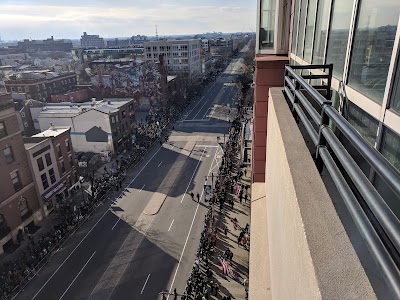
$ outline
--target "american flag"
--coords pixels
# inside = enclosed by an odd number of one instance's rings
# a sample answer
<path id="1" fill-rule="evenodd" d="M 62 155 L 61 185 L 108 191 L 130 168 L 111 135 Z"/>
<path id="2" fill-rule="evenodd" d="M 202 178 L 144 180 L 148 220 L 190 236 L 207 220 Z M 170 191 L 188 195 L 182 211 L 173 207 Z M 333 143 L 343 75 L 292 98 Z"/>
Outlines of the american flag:
<path id="1" fill-rule="evenodd" d="M 220 255 L 218 255 L 218 259 L 220 263 L 222 268 L 223 274 L 226 274 L 232 276 L 233 274 L 233 272 L 227 261 Z"/>
<path id="2" fill-rule="evenodd" d="M 236 183 L 236 194 L 235 192 L 236 196 L 239 196 L 241 189 L 241 188 L 240 184 Z"/>

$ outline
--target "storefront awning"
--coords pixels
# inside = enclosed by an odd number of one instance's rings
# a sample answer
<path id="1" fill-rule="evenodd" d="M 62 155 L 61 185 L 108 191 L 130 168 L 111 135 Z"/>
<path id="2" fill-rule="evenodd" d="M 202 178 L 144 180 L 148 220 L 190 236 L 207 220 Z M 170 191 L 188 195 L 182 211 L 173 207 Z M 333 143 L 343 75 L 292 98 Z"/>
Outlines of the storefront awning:
<path id="1" fill-rule="evenodd" d="M 59 192 L 63 189 L 64 185 L 64 183 L 62 182 L 60 182 L 58 183 L 48 191 L 41 196 L 46 200 L 46 201 L 50 199 L 51 197 Z"/>

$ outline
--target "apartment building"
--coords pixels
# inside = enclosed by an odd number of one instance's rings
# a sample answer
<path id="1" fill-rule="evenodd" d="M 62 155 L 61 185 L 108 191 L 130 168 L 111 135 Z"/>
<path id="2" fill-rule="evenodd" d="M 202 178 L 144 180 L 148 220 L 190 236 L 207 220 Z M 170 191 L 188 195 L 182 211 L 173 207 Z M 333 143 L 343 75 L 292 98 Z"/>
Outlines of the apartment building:
<path id="1" fill-rule="evenodd" d="M 55 51 L 70 52 L 72 48 L 72 42 L 68 40 L 55 40 L 53 36 L 51 36 L 51 37 L 45 40 L 32 40 L 26 39 L 22 41 L 18 42 L 18 46 L 17 47 L 22 51 L 31 52 L 31 51 L 35 52 L 40 51 Z"/>
<path id="2" fill-rule="evenodd" d="M 14 246 L 14 243 L 24 230 L 32 230 L 38 222 L 44 218 L 40 205 L 26 155 L 25 150 L 16 115 L 13 102 L 0 102 L 0 147 L 1 151 L 0 160 L 0 239 L 0 254 Z"/>
<path id="3" fill-rule="evenodd" d="M 5 88 L 8 93 L 26 93 L 26 99 L 33 99 L 44 102 L 51 101 L 51 95 L 56 94 L 64 93 L 74 88 L 77 83 L 77 78 L 76 74 L 72 72 L 68 73 L 64 73 L 50 72 L 47 70 L 43 71 L 23 72 L 15 75 L 9 76 L 9 79 L 5 81 Z"/>
<path id="4" fill-rule="evenodd" d="M 201 64 L 201 52 L 202 46 L 201 39 L 190 39 L 186 40 L 163 40 L 144 42 L 144 60 L 149 61 L 158 62 L 160 54 L 164 56 L 164 61 L 167 71 L 171 75 L 181 73 L 196 74 L 200 74 L 202 69 Z"/>
<path id="5" fill-rule="evenodd" d="M 24 138 L 24 144 L 32 173 L 34 176 L 39 199 L 41 199 L 43 210 L 46 216 L 55 208 L 64 201 L 70 198 L 80 187 L 74 155 L 74 151 L 70 134 L 70 127 L 61 127 L 51 126 L 50 128 L 33 136 L 28 138 Z"/>
<path id="6" fill-rule="evenodd" d="M 41 130 L 45 130 L 51 126 L 71 127 L 70 135 L 75 151 L 90 152 L 99 153 L 105 151 L 115 153 L 122 151 L 130 147 L 131 145 L 133 130 L 133 125 L 135 121 L 134 111 L 135 99 L 106 99 L 102 101 L 95 101 L 84 103 L 72 103 L 68 102 L 56 104 L 57 103 L 49 103 L 40 113 L 37 118 Z"/>
<path id="7" fill-rule="evenodd" d="M 400 187 L 400 26 L 400 4 L 392 1 L 329 0 L 259 1 L 257 5 L 257 30 L 254 84 L 252 173 L 252 246 L 250 252 L 250 299 L 400 299 L 399 247 Z"/>
<path id="8" fill-rule="evenodd" d="M 85 32 L 83 32 L 83 34 L 81 37 L 81 47 L 84 48 L 96 47 L 97 48 L 102 48 L 105 46 L 104 39 L 100 37 L 98 36 L 100 35 L 89 35 Z"/>

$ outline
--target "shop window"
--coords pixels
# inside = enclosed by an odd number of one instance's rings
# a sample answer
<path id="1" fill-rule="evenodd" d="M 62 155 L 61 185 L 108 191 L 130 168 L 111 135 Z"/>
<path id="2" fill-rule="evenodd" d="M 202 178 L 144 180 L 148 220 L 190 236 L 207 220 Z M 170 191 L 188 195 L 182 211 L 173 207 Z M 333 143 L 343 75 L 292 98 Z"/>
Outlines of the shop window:
<path id="1" fill-rule="evenodd" d="M 363 0 L 361 3 L 354 39 L 351 59 L 350 62 L 349 85 L 353 87 L 368 97 L 379 103 L 382 103 L 387 80 L 389 67 L 397 29 L 397 25 L 400 11 L 400 6 L 387 1 Z"/>
<path id="2" fill-rule="evenodd" d="M 307 12 L 308 0 L 302 0 L 301 5 L 300 17 L 299 28 L 298 37 L 297 44 L 298 42 L 297 48 L 296 55 L 302 58 L 303 56 L 304 43 L 305 27 Z"/>

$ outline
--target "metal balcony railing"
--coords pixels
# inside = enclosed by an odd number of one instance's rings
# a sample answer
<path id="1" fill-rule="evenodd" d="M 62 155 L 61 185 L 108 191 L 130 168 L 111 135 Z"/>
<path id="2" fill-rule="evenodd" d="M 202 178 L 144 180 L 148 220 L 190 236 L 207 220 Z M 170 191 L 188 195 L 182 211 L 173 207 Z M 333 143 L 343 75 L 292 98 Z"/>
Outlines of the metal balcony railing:
<path id="1" fill-rule="evenodd" d="M 286 66 L 284 92 L 295 119 L 303 124 L 315 147 L 315 158 L 317 167 L 321 173 L 324 167 L 328 171 L 351 216 L 367 245 L 371 254 L 380 268 L 388 285 L 400 299 L 400 255 L 400 223 L 398 219 L 346 148 L 337 137 L 338 133 L 344 136 L 394 193 L 397 201 L 400 201 L 400 174 L 376 149 L 369 145 L 341 114 L 333 107 L 330 99 L 333 64 L 329 65 Z M 312 69 L 323 69 L 322 75 L 306 75 L 302 76 L 296 72 Z M 321 85 L 313 86 L 306 81 L 310 80 L 321 80 Z M 320 90 L 328 97 L 321 96 Z"/>

